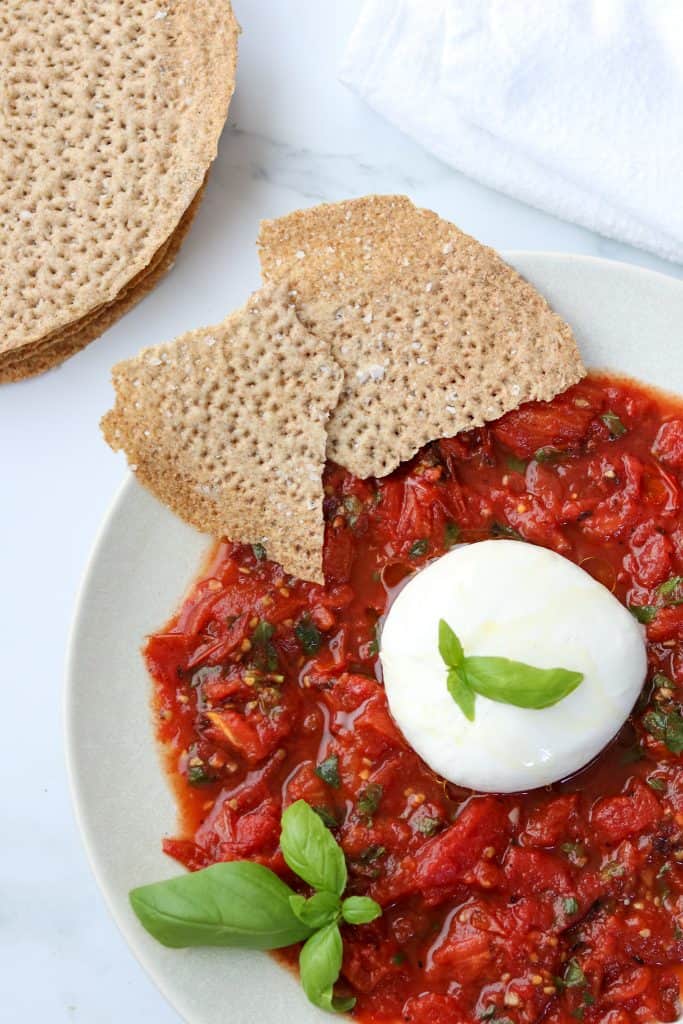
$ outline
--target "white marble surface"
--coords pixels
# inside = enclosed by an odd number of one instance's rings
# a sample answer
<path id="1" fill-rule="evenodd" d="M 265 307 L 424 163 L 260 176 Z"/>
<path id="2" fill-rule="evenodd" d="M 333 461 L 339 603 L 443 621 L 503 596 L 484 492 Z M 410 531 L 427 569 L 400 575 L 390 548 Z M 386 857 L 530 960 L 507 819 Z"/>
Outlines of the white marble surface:
<path id="1" fill-rule="evenodd" d="M 173 272 L 153 294 L 95 345 L 45 377 L 0 389 L 0 461 L 2 484 L 0 507 L 1 633 L 3 640 L 3 731 L 0 863 L 0 1022 L 116 1024 L 141 1021 L 175 1024 L 180 1020 L 141 971 L 110 920 L 89 871 L 73 819 L 64 766 L 61 711 L 64 656 L 76 590 L 99 523 L 125 471 L 122 459 L 113 455 L 100 440 L 97 421 L 110 402 L 109 366 L 145 344 L 169 338 L 188 328 L 216 321 L 259 284 L 254 242 L 258 221 L 303 205 L 376 191 L 400 191 L 452 218 L 466 230 L 495 247 L 579 252 L 625 260 L 681 277 L 683 270 L 566 224 L 484 188 L 443 166 L 379 119 L 335 81 L 335 64 L 361 0 L 234 0 L 242 30 L 237 93 L 204 204 Z"/>

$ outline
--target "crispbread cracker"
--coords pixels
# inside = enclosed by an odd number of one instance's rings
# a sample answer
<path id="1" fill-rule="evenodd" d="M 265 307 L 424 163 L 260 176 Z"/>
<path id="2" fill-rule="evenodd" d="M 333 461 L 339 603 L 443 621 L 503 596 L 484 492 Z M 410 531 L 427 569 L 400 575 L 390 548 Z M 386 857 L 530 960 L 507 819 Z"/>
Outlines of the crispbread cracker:
<path id="1" fill-rule="evenodd" d="M 586 374 L 570 329 L 549 307 L 543 298 L 494 252 L 428 210 L 419 209 L 403 196 L 371 196 L 360 199 L 323 205 L 262 224 L 259 242 L 264 279 L 284 282 L 293 291 L 300 316 L 307 327 L 327 342 L 346 375 L 340 400 L 328 423 L 328 456 L 360 477 L 385 475 L 429 441 L 483 424 L 532 399 L 549 400 Z"/>
<path id="2" fill-rule="evenodd" d="M 264 544 L 269 555 L 293 575 L 323 583 L 322 554 L 324 534 L 322 472 L 325 460 L 326 422 L 338 399 L 343 375 L 331 357 L 328 344 L 307 332 L 298 319 L 285 286 L 268 286 L 253 295 L 246 306 L 216 326 L 190 332 L 170 343 L 150 348 L 113 369 L 116 405 L 101 421 L 105 438 L 114 449 L 123 449 L 139 479 L 181 517 L 204 532 L 238 541 Z"/>
<path id="3" fill-rule="evenodd" d="M 215 154 L 234 84 L 238 27 L 227 0 L 114 0 L 95 4 L 80 0 L 6 0 L 0 7 L 0 219 L 0 356 L 51 340 L 51 361 L 59 361 L 58 334 L 117 302 L 133 280 L 140 282 L 196 197 Z M 25 372 L 34 372 L 46 352 L 25 361 Z M 21 359 L 6 364 L 21 374 Z M 64 352 L 74 348 L 65 341 Z"/>
<path id="4" fill-rule="evenodd" d="M 175 231 L 155 255 L 149 266 L 126 286 L 113 302 L 104 306 L 45 339 L 0 356 L 0 384 L 25 379 L 43 372 L 61 363 L 82 349 L 116 323 L 124 314 L 145 297 L 172 266 L 201 202 L 204 190 L 203 186 L 182 217 Z"/>

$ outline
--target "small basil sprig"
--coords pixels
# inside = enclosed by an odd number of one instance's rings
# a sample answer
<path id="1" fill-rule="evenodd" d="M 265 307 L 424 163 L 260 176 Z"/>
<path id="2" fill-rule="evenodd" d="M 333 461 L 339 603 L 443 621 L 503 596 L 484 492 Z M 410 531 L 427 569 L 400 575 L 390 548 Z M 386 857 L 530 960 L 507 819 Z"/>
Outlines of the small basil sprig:
<path id="1" fill-rule="evenodd" d="M 495 701 L 532 709 L 541 709 L 554 705 L 573 691 L 583 681 L 583 674 L 561 668 L 543 669 L 505 658 L 497 657 L 465 656 L 460 640 L 445 620 L 441 619 L 439 623 L 438 647 L 446 666 L 448 691 L 467 719 L 473 722 L 475 715 L 476 693 Z"/>
<path id="2" fill-rule="evenodd" d="M 300 799 L 283 813 L 280 845 L 287 865 L 316 891 L 308 898 L 292 890 L 275 873 L 260 864 L 239 861 L 220 864 L 130 891 L 130 903 L 140 922 L 153 937 L 168 947 L 213 946 L 241 947 L 262 950 L 275 949 L 304 941 L 299 962 L 302 985 L 312 1003 L 330 1011 L 347 1011 L 356 1000 L 335 998 L 333 988 L 341 969 L 343 950 L 339 922 L 355 925 L 369 922 L 382 915 L 381 907 L 369 897 L 342 897 L 348 879 L 343 851 L 315 811 Z"/>
<path id="3" fill-rule="evenodd" d="M 280 844 L 285 861 L 292 871 L 314 888 L 340 896 L 346 886 L 347 872 L 343 851 L 320 818 L 305 801 L 299 800 L 286 809 L 282 817 L 282 828 Z"/>

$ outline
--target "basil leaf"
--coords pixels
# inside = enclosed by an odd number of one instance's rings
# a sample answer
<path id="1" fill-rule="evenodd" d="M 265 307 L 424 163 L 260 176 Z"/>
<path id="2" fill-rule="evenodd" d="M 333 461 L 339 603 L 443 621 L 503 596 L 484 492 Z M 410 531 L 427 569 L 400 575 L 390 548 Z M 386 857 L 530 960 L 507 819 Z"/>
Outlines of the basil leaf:
<path id="1" fill-rule="evenodd" d="M 346 898 L 342 904 L 342 914 L 343 918 L 347 923 L 355 925 L 367 923 L 376 919 L 382 915 L 382 908 L 378 903 L 369 897 L 353 896 Z"/>
<path id="2" fill-rule="evenodd" d="M 627 429 L 618 415 L 612 411 L 608 411 L 600 416 L 600 418 L 609 431 L 610 439 L 614 440 L 623 436 L 627 433 Z"/>
<path id="3" fill-rule="evenodd" d="M 458 668 L 463 664 L 464 658 L 464 651 L 459 639 L 455 633 L 445 620 L 440 618 L 438 628 L 438 640 L 439 652 L 447 667 L 450 668 Z"/>
<path id="4" fill-rule="evenodd" d="M 301 982 L 308 999 L 315 1005 L 332 1012 L 346 1012 L 355 1005 L 355 998 L 335 999 L 333 992 L 333 986 L 337 979 L 341 969 L 343 948 L 341 936 L 337 924 L 331 924 L 313 934 L 302 948 L 299 959 Z"/>
<path id="5" fill-rule="evenodd" d="M 329 924 L 336 922 L 341 910 L 341 902 L 338 896 L 331 892 L 324 891 L 316 893 L 308 899 L 298 894 L 292 894 L 289 898 L 290 905 L 296 917 L 304 924 L 310 928 L 316 930 Z"/>
<path id="6" fill-rule="evenodd" d="M 577 913 L 579 909 L 579 905 L 577 900 L 573 897 L 568 897 L 563 900 L 563 906 L 564 910 L 567 915 L 572 915 Z"/>
<path id="7" fill-rule="evenodd" d="M 338 768 L 338 759 L 337 755 L 331 755 L 318 765 L 315 770 L 316 775 L 333 788 L 339 788 L 341 784 Z"/>
<path id="8" fill-rule="evenodd" d="M 650 605 L 642 605 L 640 606 L 628 606 L 628 609 L 637 620 L 639 622 L 643 624 L 648 624 L 654 619 L 657 613 L 657 607 Z"/>
<path id="9" fill-rule="evenodd" d="M 448 672 L 447 679 L 447 686 L 449 693 L 462 712 L 469 721 L 473 721 L 475 716 L 474 711 L 475 697 L 475 693 L 464 674 L 457 669 L 452 669 Z"/>
<path id="10" fill-rule="evenodd" d="M 475 656 L 465 658 L 465 671 L 467 680 L 474 691 L 492 700 L 532 709 L 541 709 L 554 705 L 575 690 L 583 680 L 583 674 L 561 668 L 542 669 L 504 658 Z"/>
<path id="11" fill-rule="evenodd" d="M 256 949 L 277 949 L 305 939 L 312 930 L 295 916 L 289 902 L 292 890 L 271 871 L 261 865 L 249 862 L 232 862 L 217 864 L 198 871 L 134 889 L 129 894 L 131 906 L 145 929 L 163 945 L 176 948 L 195 946 L 229 946 Z"/>
<path id="12" fill-rule="evenodd" d="M 254 556 L 258 561 L 264 561 L 267 557 L 267 552 L 265 547 L 261 542 L 256 542 L 251 545 Z"/>
<path id="13" fill-rule="evenodd" d="M 290 869 L 315 889 L 324 890 L 340 896 L 346 886 L 347 872 L 343 851 L 319 817 L 305 801 L 299 799 L 285 811 L 282 817 L 282 828 L 280 844 L 284 858 Z"/>

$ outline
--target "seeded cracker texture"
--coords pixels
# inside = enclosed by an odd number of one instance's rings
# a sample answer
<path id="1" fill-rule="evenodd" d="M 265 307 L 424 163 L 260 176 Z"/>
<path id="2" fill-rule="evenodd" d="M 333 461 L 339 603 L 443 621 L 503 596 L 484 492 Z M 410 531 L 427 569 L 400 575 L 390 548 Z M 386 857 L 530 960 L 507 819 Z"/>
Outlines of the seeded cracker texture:
<path id="1" fill-rule="evenodd" d="M 571 329 L 550 308 L 538 292 L 494 252 L 428 210 L 419 209 L 403 196 L 371 196 L 301 211 L 261 225 L 259 242 L 262 271 L 265 281 L 282 281 L 290 288 L 303 324 L 328 343 L 345 376 L 341 397 L 328 423 L 328 456 L 361 478 L 386 475 L 428 441 L 479 426 L 530 400 L 549 400 L 586 375 Z"/>
<path id="2" fill-rule="evenodd" d="M 228 0 L 4 0 L 0 5 L 0 354 L 0 380 L 17 379 L 55 364 L 91 340 L 148 291 L 171 263 L 201 195 L 207 171 L 214 158 L 234 86 L 238 29 Z"/>
<path id="3" fill-rule="evenodd" d="M 177 228 L 156 254 L 149 266 L 123 289 L 112 303 L 106 304 L 44 341 L 30 344 L 8 354 L 6 360 L 0 360 L 0 383 L 23 379 L 44 372 L 79 351 L 99 336 L 148 293 L 171 267 L 201 202 L 202 188 L 183 215 Z"/>
<path id="4" fill-rule="evenodd" d="M 123 449 L 138 479 L 179 516 L 202 531 L 236 541 L 264 544 L 269 557 L 281 563 L 289 574 L 323 583 L 322 552 L 324 537 L 322 471 L 325 463 L 326 425 L 331 410 L 337 403 L 343 375 L 331 357 L 328 344 L 306 331 L 298 319 L 285 286 L 267 286 L 253 295 L 245 307 L 214 327 L 192 331 L 167 344 L 151 347 L 113 369 L 116 405 L 102 420 L 103 435 L 114 450 Z"/>

